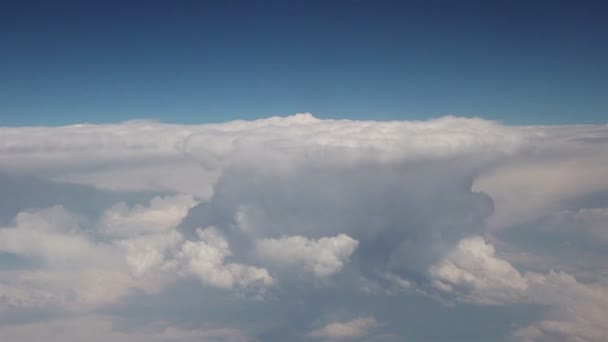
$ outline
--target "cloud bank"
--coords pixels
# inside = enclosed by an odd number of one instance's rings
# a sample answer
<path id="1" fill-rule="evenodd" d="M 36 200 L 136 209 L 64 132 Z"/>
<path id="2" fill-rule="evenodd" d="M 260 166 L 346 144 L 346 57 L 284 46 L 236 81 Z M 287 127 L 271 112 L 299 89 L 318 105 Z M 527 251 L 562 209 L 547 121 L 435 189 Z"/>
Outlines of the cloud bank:
<path id="1" fill-rule="evenodd" d="M 102 125 L 0 128 L 0 182 L 5 189 L 0 196 L 0 339 L 25 341 L 77 341 L 89 330 L 100 340 L 217 341 L 354 340 L 379 341 L 601 341 L 608 333 L 602 320 L 608 313 L 608 214 L 608 126 L 515 127 L 476 118 L 445 117 L 426 121 L 372 121 L 322 120 L 305 113 L 291 116 L 203 125 L 178 125 L 141 121 Z"/>

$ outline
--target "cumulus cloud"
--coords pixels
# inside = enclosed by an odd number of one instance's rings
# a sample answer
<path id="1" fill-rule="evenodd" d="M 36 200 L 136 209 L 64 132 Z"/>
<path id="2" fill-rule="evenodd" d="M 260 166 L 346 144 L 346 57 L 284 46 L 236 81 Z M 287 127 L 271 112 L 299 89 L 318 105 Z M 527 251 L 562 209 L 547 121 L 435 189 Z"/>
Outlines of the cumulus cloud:
<path id="1" fill-rule="evenodd" d="M 599 341 L 606 333 L 598 318 L 606 313 L 608 269 L 601 265 L 605 261 L 608 155 L 606 126 L 516 127 L 476 118 L 445 117 L 426 121 L 374 121 L 322 120 L 308 114 L 205 125 L 174 125 L 145 120 L 115 124 L 0 128 L 0 183 L 6 190 L 0 196 L 0 319 L 18 323 L 13 331 L 2 325 L 0 336 L 37 340 L 28 331 L 51 329 L 73 312 L 90 315 L 116 314 L 98 335 L 117 340 L 145 338 L 124 327 L 137 323 L 178 319 L 194 326 L 242 327 L 253 340 L 280 341 L 308 338 L 335 339 L 345 338 L 446 340 L 421 324 L 406 326 L 398 320 L 411 305 L 417 310 L 408 318 L 429 317 L 448 337 L 481 329 L 454 329 L 442 303 L 451 303 L 455 313 L 475 307 L 474 318 L 497 328 L 483 336 L 499 339 Z M 311 332 L 321 317 L 343 317 L 345 311 L 364 312 L 382 319 L 382 326 L 367 315 L 349 322 L 331 322 Z M 212 328 L 194 332 L 185 328 L 174 339 L 214 340 Z M 538 306 L 539 316 L 520 315 L 517 310 L 526 305 Z M 476 335 L 458 335 L 461 340 L 487 340 Z M 57 335 L 58 340 L 76 339 Z"/>
<path id="2" fill-rule="evenodd" d="M 489 244 L 480 236 L 475 236 L 460 241 L 454 250 L 449 253 L 442 261 L 431 267 L 429 271 L 435 287 L 446 292 L 456 292 L 469 301 L 485 304 L 500 304 L 506 302 L 515 301 L 527 290 L 527 283 L 523 276 L 508 262 L 499 258 L 495 254 L 495 249 L 493 245 Z"/>
<path id="3" fill-rule="evenodd" d="M 356 249 L 358 245 L 358 241 L 353 239 L 344 233 L 334 237 L 324 237 L 317 240 L 313 240 L 300 236 L 290 236 L 277 239 L 261 239 L 256 242 L 256 251 L 262 258 L 278 265 L 292 267 L 301 265 L 319 277 L 325 277 L 340 271 L 345 263 Z"/>
<path id="4" fill-rule="evenodd" d="M 18 214 L 11 225 L 0 229 L 0 251 L 23 258 L 32 258 L 43 266 L 20 270 L 0 270 L 0 297 L 6 308 L 22 307 L 29 308 L 41 308 L 49 306 L 78 311 L 87 311 L 98 307 L 115 303 L 134 290 L 156 292 L 168 284 L 179 274 L 199 277 L 204 283 L 221 288 L 245 287 L 258 282 L 263 286 L 272 285 L 272 278 L 265 269 L 234 263 L 224 263 L 224 259 L 232 255 L 227 242 L 211 228 L 200 231 L 198 240 L 186 240 L 177 229 L 177 225 L 195 203 L 191 196 L 154 197 L 147 205 L 136 205 L 129 207 L 123 203 L 119 203 L 103 211 L 98 222 L 89 222 L 59 206 L 49 208 L 24 211 Z M 99 228 L 93 232 L 86 226 Z"/>
<path id="5" fill-rule="evenodd" d="M 232 254 L 227 241 L 212 227 L 206 229 L 197 231 L 200 240 L 196 242 L 188 241 L 183 245 L 177 257 L 184 261 L 188 270 L 197 276 L 203 282 L 210 285 L 222 288 L 231 288 L 235 286 L 244 287 L 256 283 L 266 286 L 273 285 L 273 280 L 266 269 L 235 263 L 228 263 L 224 260 Z"/>
<path id="6" fill-rule="evenodd" d="M 50 262 L 56 262 L 72 260 L 76 261 L 82 257 L 88 258 L 95 257 L 96 248 L 79 229 L 78 219 L 66 211 L 63 207 L 57 206 L 45 209 L 24 211 L 19 213 L 16 217 L 13 225 L 0 230 L 0 250 L 7 252 L 29 256 L 38 257 Z"/>
<path id="7" fill-rule="evenodd" d="M 25 211 L 18 214 L 11 226 L 0 229 L 0 251 L 26 258 L 33 258 L 45 265 L 42 270 L 38 268 L 24 270 L 20 272 L 13 270 L 0 271 L 1 292 L 0 296 L 9 307 L 25 305 L 30 306 L 56 305 L 72 309 L 102 305 L 112 301 L 124 294 L 132 284 L 127 276 L 123 274 L 124 268 L 116 249 L 112 245 L 95 243 L 80 227 L 78 218 L 61 207 L 53 207 L 46 209 Z"/>
<path id="8" fill-rule="evenodd" d="M 169 259 L 168 255 L 171 251 L 176 249 L 183 241 L 182 236 L 176 231 L 171 231 L 166 233 L 151 234 L 147 235 L 134 237 L 122 240 L 118 240 L 115 244 L 123 248 L 125 252 L 125 256 L 127 264 L 135 275 L 142 275 L 152 270 L 161 268 L 168 269 L 176 266 L 173 260 Z"/>
<path id="9" fill-rule="evenodd" d="M 312 331 L 308 335 L 311 337 L 319 339 L 334 340 L 343 340 L 363 337 L 371 333 L 369 332 L 379 326 L 379 324 L 374 317 L 361 317 L 345 322 L 336 322 L 330 323 L 323 327 Z"/>
<path id="10" fill-rule="evenodd" d="M 435 287 L 441 291 L 454 295 L 454 299 L 484 304 L 531 303 L 548 306 L 550 319 L 546 319 L 516 331 L 514 336 L 527 341 L 601 341 L 608 332 L 602 318 L 608 315 L 608 287 L 595 284 L 583 284 L 567 273 L 551 271 L 546 273 L 528 272 L 522 274 L 509 263 L 496 256 L 494 247 L 479 236 L 462 240 L 439 264 L 430 268 L 429 272 Z"/>
<path id="11" fill-rule="evenodd" d="M 130 207 L 123 202 L 116 204 L 104 212 L 100 224 L 100 229 L 104 234 L 113 236 L 122 237 L 134 236 L 151 233 L 161 233 L 175 228 L 187 214 L 189 210 L 198 203 L 192 196 L 186 195 L 174 195 L 176 196 L 156 197 L 150 200 L 149 206 L 137 205 Z"/>

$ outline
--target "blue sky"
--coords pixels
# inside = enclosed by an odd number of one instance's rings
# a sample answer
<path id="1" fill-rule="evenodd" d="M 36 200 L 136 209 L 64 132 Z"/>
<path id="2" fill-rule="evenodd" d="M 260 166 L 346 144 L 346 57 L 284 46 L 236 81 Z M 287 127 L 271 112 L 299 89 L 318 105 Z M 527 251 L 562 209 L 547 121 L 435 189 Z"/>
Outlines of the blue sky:
<path id="1" fill-rule="evenodd" d="M 608 335 L 608 120 L 608 6 L 605 1 L 435 1 L 271 1 L 59 1 L 0 1 L 0 341 L 39 342 L 282 342 L 286 341 L 453 342 L 605 342 Z"/>
<path id="2" fill-rule="evenodd" d="M 138 118 L 155 118 L 165 122 L 192 123 L 248 119 L 310 111 L 320 118 L 385 119 L 423 119 L 449 114 L 489 118 L 515 124 L 606 123 L 608 103 L 608 6 L 602 1 L 208 1 L 20 1 L 0 4 L 0 126 L 57 125 L 81 122 L 112 122 Z"/>

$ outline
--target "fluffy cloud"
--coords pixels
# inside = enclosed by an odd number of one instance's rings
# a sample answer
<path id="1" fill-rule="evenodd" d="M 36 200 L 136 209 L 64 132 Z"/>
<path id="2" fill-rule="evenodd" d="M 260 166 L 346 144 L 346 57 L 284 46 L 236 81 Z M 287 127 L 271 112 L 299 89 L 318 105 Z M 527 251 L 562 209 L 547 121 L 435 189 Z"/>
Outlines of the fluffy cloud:
<path id="1" fill-rule="evenodd" d="M 478 236 L 461 240 L 453 251 L 448 254 L 441 262 L 431 267 L 429 271 L 435 287 L 445 292 L 457 292 L 466 300 L 483 304 L 500 304 L 505 302 L 516 301 L 527 289 L 527 284 L 524 278 L 510 263 L 497 257 L 494 246 L 486 243 L 482 237 Z"/>
<path id="2" fill-rule="evenodd" d="M 158 197 L 154 198 L 150 201 L 149 206 L 136 205 L 132 207 L 128 207 L 124 202 L 119 203 L 106 210 L 102 216 L 99 229 L 106 235 L 121 237 L 135 236 L 150 233 L 161 233 L 175 228 L 187 214 L 190 209 L 195 206 L 198 202 L 194 200 L 192 196 L 186 195 L 175 195 L 177 196 Z"/>
<path id="3" fill-rule="evenodd" d="M 162 268 L 168 269 L 175 266 L 174 261 L 168 259 L 168 255 L 171 251 L 176 249 L 183 241 L 182 236 L 176 231 L 172 231 L 167 233 L 152 234 L 134 237 L 128 239 L 116 241 L 116 245 L 122 247 L 125 252 L 126 261 L 134 275 L 142 275 L 152 270 Z"/>
<path id="4" fill-rule="evenodd" d="M 78 219 L 59 206 L 45 209 L 24 211 L 17 215 L 12 226 L 0 230 L 0 250 L 12 253 L 41 258 L 48 262 L 77 261 L 82 257 L 91 258 L 99 257 L 96 248 L 79 229 Z"/>
<path id="5" fill-rule="evenodd" d="M 387 122 L 337 120 L 320 120 L 309 114 L 299 114 L 283 118 L 277 117 L 252 121 L 236 121 L 223 124 L 196 125 L 184 126 L 145 121 L 134 121 L 121 124 L 95 125 L 77 125 L 51 128 L 47 127 L 1 128 L 3 140 L 0 146 L 0 164 L 5 171 L 37 171 L 46 175 L 64 180 L 74 179 L 80 182 L 97 182 L 99 178 L 82 176 L 113 170 L 118 177 L 128 173 L 131 181 L 130 167 L 142 168 L 147 165 L 149 170 L 155 170 L 162 163 L 182 164 L 191 162 L 193 157 L 207 167 L 220 167 L 235 161 L 273 159 L 275 166 L 286 165 L 280 161 L 299 162 L 324 160 L 329 163 L 334 156 L 343 162 L 347 160 L 367 160 L 396 161 L 406 159 L 435 159 L 461 155 L 473 152 L 486 154 L 511 153 L 522 147 L 530 136 L 528 132 L 504 126 L 486 120 L 447 117 L 424 122 L 393 121 Z M 133 188 L 129 183 L 116 180 L 113 189 Z M 165 173 L 148 181 L 153 182 L 166 182 Z M 177 178 L 183 175 L 179 166 L 171 173 Z M 171 189 L 149 183 L 148 189 Z M 206 178 L 199 173 L 199 179 Z"/>
<path id="6" fill-rule="evenodd" d="M 361 317 L 345 322 L 336 322 L 330 323 L 323 327 L 312 331 L 309 334 L 310 337 L 332 340 L 340 340 L 358 338 L 363 337 L 369 334 L 371 330 L 377 328 L 379 325 L 375 318 L 371 317 Z"/>
<path id="7" fill-rule="evenodd" d="M 580 283 L 568 273 L 551 271 L 544 274 L 533 272 L 520 273 L 508 262 L 497 257 L 493 246 L 480 237 L 472 237 L 461 241 L 439 264 L 431 267 L 429 272 L 435 286 L 441 291 L 454 295 L 454 299 L 484 304 L 533 303 L 550 307 L 547 319 L 537 322 L 528 327 L 518 329 L 515 333 L 515 337 L 528 341 L 601 341 L 608 332 L 602 318 L 608 315 L 608 286 Z"/>
<path id="8" fill-rule="evenodd" d="M 204 283 L 221 288 L 246 287 L 258 282 L 263 286 L 272 285 L 273 280 L 265 269 L 234 263 L 224 263 L 224 259 L 232 255 L 227 242 L 211 228 L 201 231 L 197 240 L 186 240 L 177 229 L 177 225 L 195 203 L 190 196 L 179 195 L 153 198 L 148 205 L 135 205 L 130 207 L 123 203 L 119 203 L 102 212 L 98 223 L 85 220 L 59 206 L 49 208 L 24 211 L 18 214 L 11 225 L 0 229 L 0 251 L 21 258 L 31 258 L 43 266 L 19 270 L 0 271 L 0 297 L 5 308 L 40 308 L 51 306 L 70 310 L 85 311 L 115 303 L 135 290 L 157 292 L 179 274 L 199 277 Z M 94 232 L 86 227 L 97 228 Z"/>
<path id="9" fill-rule="evenodd" d="M 25 211 L 17 215 L 12 226 L 0 229 L 0 251 L 26 258 L 33 258 L 44 265 L 43 269 L 36 268 L 20 271 L 10 270 L 0 272 L 0 296 L 9 307 L 20 306 L 35 306 L 53 305 L 75 310 L 106 304 L 124 295 L 132 284 L 128 276 L 124 274 L 125 269 L 116 249 L 112 245 L 95 243 L 87 234 L 80 229 L 78 218 L 61 207 L 53 207 L 48 209 Z"/>
<path id="10" fill-rule="evenodd" d="M 138 120 L 119 124 L 0 128 L 0 184 L 5 190 L 0 197 L 0 320 L 18 323 L 13 330 L 2 325 L 0 339 L 36 340 L 34 332 L 65 325 L 65 316 L 75 312 L 108 322 L 108 311 L 115 315 L 98 333 L 111 339 L 144 339 L 152 329 L 146 324 L 141 336 L 123 326 L 161 321 L 166 326 L 214 326 L 200 331 L 182 328 L 173 340 L 222 340 L 208 334 L 219 326 L 237 327 L 255 339 L 266 341 L 354 338 L 394 340 L 504 340 L 509 336 L 517 340 L 600 340 L 606 332 L 598 318 L 606 313 L 608 270 L 605 266 L 608 155 L 606 126 L 515 127 L 475 118 L 446 117 L 425 121 L 373 121 L 321 120 L 308 114 L 205 125 L 176 125 Z M 494 328 L 485 334 L 477 327 L 455 327 L 450 321 L 470 314 L 470 321 L 483 321 Z M 332 322 L 311 332 L 309 327 L 344 316 L 346 311 L 362 317 L 349 322 Z M 537 309 L 537 316 L 520 314 L 529 305 Z M 60 341 L 76 338 L 50 335 Z M 373 328 L 378 335 L 366 335 Z"/>
<path id="11" fill-rule="evenodd" d="M 279 239 L 261 239 L 256 242 L 256 251 L 262 258 L 278 265 L 292 267 L 302 265 L 317 276 L 322 277 L 328 276 L 340 271 L 345 263 L 349 258 L 358 246 L 358 241 L 344 234 L 333 237 L 325 237 L 315 241 L 301 236 L 295 236 L 283 237 Z"/>
<path id="12" fill-rule="evenodd" d="M 257 283 L 263 286 L 269 286 L 273 284 L 273 280 L 266 269 L 235 263 L 226 263 L 224 260 L 232 254 L 227 241 L 212 227 L 204 230 L 197 230 L 200 241 L 195 242 L 191 241 L 187 241 L 182 247 L 177 258 L 184 260 L 189 271 L 198 276 L 203 283 L 222 288 L 231 288 L 235 286 L 244 287 Z"/>

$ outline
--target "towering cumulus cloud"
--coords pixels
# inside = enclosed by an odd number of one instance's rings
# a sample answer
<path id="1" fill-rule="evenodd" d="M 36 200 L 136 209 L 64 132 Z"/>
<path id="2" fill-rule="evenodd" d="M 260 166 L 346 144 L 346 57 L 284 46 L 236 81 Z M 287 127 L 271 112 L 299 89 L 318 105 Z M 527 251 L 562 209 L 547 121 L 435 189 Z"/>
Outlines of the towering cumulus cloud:
<path id="1" fill-rule="evenodd" d="M 141 120 L 105 125 L 0 128 L 0 341 L 296 341 L 319 340 L 398 341 L 603 341 L 608 334 L 608 253 L 608 126 L 515 127 L 475 118 L 445 117 L 422 122 L 321 120 L 307 113 L 292 116 L 204 125 L 175 125 Z"/>

